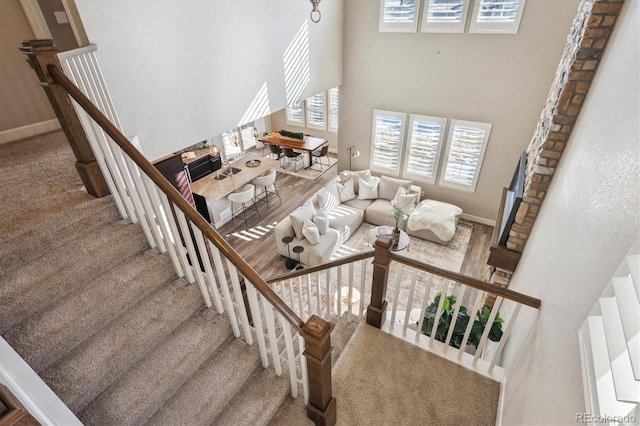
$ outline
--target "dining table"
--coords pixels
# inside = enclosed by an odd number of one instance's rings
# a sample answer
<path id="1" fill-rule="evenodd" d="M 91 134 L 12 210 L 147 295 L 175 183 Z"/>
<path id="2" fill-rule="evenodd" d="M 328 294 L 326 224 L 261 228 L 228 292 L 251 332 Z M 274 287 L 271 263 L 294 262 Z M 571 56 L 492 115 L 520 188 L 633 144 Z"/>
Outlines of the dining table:
<path id="1" fill-rule="evenodd" d="M 257 139 L 261 142 L 290 148 L 300 151 L 305 151 L 308 155 L 308 163 L 305 168 L 311 167 L 312 163 L 312 152 L 315 151 L 328 142 L 326 139 L 305 135 L 303 139 L 297 139 L 283 136 L 277 132 L 273 132 Z"/>

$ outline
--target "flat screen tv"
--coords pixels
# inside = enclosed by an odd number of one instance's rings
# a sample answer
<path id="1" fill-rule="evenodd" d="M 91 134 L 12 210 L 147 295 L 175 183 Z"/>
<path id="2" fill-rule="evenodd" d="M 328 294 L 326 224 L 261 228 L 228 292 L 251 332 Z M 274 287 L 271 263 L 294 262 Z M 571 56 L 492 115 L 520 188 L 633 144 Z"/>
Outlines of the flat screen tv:
<path id="1" fill-rule="evenodd" d="M 521 154 L 513 176 L 509 187 L 506 196 L 501 223 L 499 237 L 499 245 L 506 245 L 509 235 L 512 226 L 518 209 L 523 197 L 525 181 L 525 171 L 527 158 L 527 154 L 524 150 Z"/>

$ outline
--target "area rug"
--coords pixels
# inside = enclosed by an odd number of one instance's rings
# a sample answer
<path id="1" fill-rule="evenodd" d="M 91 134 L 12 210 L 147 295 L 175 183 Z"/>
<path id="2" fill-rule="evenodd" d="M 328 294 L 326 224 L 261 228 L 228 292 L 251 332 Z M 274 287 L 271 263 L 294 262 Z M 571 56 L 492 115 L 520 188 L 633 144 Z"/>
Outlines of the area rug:
<path id="1" fill-rule="evenodd" d="M 318 297 L 321 307 L 320 315 L 326 317 L 327 303 L 331 304 L 331 315 L 339 315 L 350 309 L 347 302 L 348 296 L 346 287 L 352 273 L 355 290 L 352 294 L 351 312 L 358 317 L 370 301 L 373 268 L 371 259 L 349 265 L 331 271 L 328 280 L 326 273 L 316 274 L 279 283 L 274 287 L 277 293 L 305 320 L 312 314 L 318 314 Z M 459 288 L 459 284 L 402 265 L 392 261 L 387 286 L 388 313 L 396 300 L 399 311 L 421 308 L 425 295 L 429 304 L 439 291 L 450 295 Z M 455 235 L 450 244 L 446 246 L 410 236 L 410 245 L 399 253 L 450 271 L 459 272 L 465 257 L 472 230 L 472 224 L 460 221 Z M 376 226 L 363 222 L 354 233 L 337 251 L 332 260 L 373 249 L 369 241 L 369 231 Z M 364 272 L 364 294 L 361 283 Z M 412 292 L 411 288 L 414 280 L 416 285 Z M 346 301 L 338 305 L 338 299 Z M 338 298 L 338 288 L 342 289 Z"/>
<path id="2" fill-rule="evenodd" d="M 294 171 L 292 165 L 284 168 L 278 167 L 277 170 L 279 173 L 283 173 L 295 176 L 306 179 L 313 180 L 318 178 L 337 164 L 337 159 L 330 157 L 325 157 L 329 162 L 330 166 L 322 165 L 322 171 L 320 171 L 320 166 L 317 164 L 313 165 L 313 167 L 305 169 L 301 169 Z M 324 162 L 325 160 L 321 160 Z"/>

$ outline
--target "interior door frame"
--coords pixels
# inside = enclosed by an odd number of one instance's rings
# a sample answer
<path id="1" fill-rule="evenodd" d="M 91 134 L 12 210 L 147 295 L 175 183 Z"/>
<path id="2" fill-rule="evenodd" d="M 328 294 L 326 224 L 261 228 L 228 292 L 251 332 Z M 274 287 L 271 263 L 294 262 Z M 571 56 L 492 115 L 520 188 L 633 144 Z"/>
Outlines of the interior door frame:
<path id="1" fill-rule="evenodd" d="M 41 10 L 37 0 L 19 0 L 21 6 L 24 12 L 26 18 L 33 32 L 36 39 L 52 39 L 52 36 Z M 69 21 L 78 46 L 82 47 L 89 44 L 88 38 L 83 26 L 74 0 L 61 0 Z"/>

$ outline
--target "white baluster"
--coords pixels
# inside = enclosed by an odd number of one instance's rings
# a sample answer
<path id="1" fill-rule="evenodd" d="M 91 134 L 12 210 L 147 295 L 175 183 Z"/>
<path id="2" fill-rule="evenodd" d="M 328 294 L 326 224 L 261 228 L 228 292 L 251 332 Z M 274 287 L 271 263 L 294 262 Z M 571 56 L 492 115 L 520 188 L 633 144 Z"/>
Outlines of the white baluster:
<path id="1" fill-rule="evenodd" d="M 251 318 L 252 318 L 257 337 L 259 349 L 261 357 L 262 365 L 266 369 L 269 365 L 268 356 L 262 321 L 262 317 L 257 297 L 256 290 L 252 283 L 248 282 L 245 280 L 247 296 L 251 313 Z"/>
<path id="2" fill-rule="evenodd" d="M 336 292 L 337 296 L 336 303 L 336 314 L 339 320 L 341 318 L 342 314 L 341 307 L 342 309 L 342 285 L 343 287 L 342 280 L 342 265 L 337 266 L 337 288 Z"/>
<path id="3" fill-rule="evenodd" d="M 459 312 L 462 302 L 467 286 L 465 285 L 461 285 L 456 296 L 456 302 L 454 310 L 453 315 L 449 328 L 445 342 L 445 345 L 443 349 L 443 353 L 446 353 L 449 347 L 455 326 L 457 322 Z"/>
<path id="4" fill-rule="evenodd" d="M 196 241 L 197 246 L 200 253 L 200 257 L 205 269 L 205 277 L 209 283 L 209 289 L 210 293 L 213 297 L 217 312 L 222 314 L 224 311 L 217 285 L 211 262 L 204 239 L 202 232 L 192 224 L 192 228 Z"/>
<path id="5" fill-rule="evenodd" d="M 488 340 L 488 336 L 492 327 L 495 318 L 499 311 L 500 306 L 503 300 L 503 297 L 497 297 L 492 308 L 487 322 L 485 325 L 482 335 L 475 353 L 472 365 L 475 367 L 482 352 Z M 474 315 L 476 311 L 475 310 Z"/>
<path id="6" fill-rule="evenodd" d="M 273 308 L 269 301 L 263 297 L 259 295 L 263 306 L 263 310 L 265 315 L 265 322 L 266 322 L 269 339 L 272 358 L 276 375 L 280 376 L 282 373 L 282 369 L 280 356 L 275 328 L 275 322 L 273 312 Z"/>
<path id="7" fill-rule="evenodd" d="M 316 292 L 317 298 L 316 296 L 317 306 L 317 315 L 322 318 L 321 299 L 321 293 L 320 276 L 321 276 L 320 272 L 316 272 L 315 276 L 316 280 Z"/>
<path id="8" fill-rule="evenodd" d="M 333 268 L 329 269 L 326 269 L 325 275 L 326 279 L 325 281 L 326 287 L 326 317 L 325 317 L 328 321 L 331 317 L 331 311 L 333 303 L 332 304 L 330 286 L 331 288 L 330 281 L 331 269 L 335 269 Z"/>
<path id="9" fill-rule="evenodd" d="M 297 374 L 295 363 L 295 357 L 294 350 L 291 333 L 291 329 L 289 324 L 287 320 L 280 316 L 284 336 L 285 340 L 285 344 L 289 369 L 290 382 L 291 388 L 291 396 L 295 399 L 298 395 Z"/>
<path id="10" fill-rule="evenodd" d="M 306 278 L 307 284 L 307 302 L 308 314 L 307 318 L 308 318 L 313 314 L 312 301 L 311 280 L 311 274 L 307 274 Z"/>
<path id="11" fill-rule="evenodd" d="M 178 277 L 183 277 L 184 275 L 176 250 L 175 239 L 169 226 L 167 218 L 167 214 L 161 201 L 158 194 L 162 191 L 145 175 L 143 175 L 144 182 L 152 199 L 153 204 L 155 205 L 158 216 L 158 221 L 163 233 L 166 246 L 174 268 Z"/>
<path id="12" fill-rule="evenodd" d="M 347 315 L 347 321 L 350 322 L 352 321 L 352 310 L 353 290 L 353 286 L 354 278 L 353 280 L 354 273 L 353 262 L 350 262 L 348 270 L 348 284 L 347 307 L 348 308 Z"/>
<path id="13" fill-rule="evenodd" d="M 483 298 L 483 291 L 478 290 L 476 300 L 473 308 L 471 312 L 467 311 L 469 314 L 469 321 L 465 330 L 465 333 L 458 352 L 457 359 L 461 360 L 463 354 L 471 331 L 476 314 L 480 308 Z"/>
<path id="14" fill-rule="evenodd" d="M 183 246 L 181 241 L 180 234 L 173 212 L 172 205 L 164 193 L 158 192 L 164 209 L 166 213 L 166 217 L 170 227 L 177 254 L 181 262 L 183 271 L 189 283 L 195 282 L 195 278 L 190 266 Z"/>
<path id="15" fill-rule="evenodd" d="M 399 264 L 399 269 L 396 278 L 395 286 L 394 291 L 394 298 L 392 306 L 392 312 L 388 327 L 391 332 L 395 324 L 395 321 L 397 310 L 399 295 L 401 284 L 401 279 L 403 271 L 403 264 Z"/>
<path id="16" fill-rule="evenodd" d="M 424 321 L 424 315 L 428 301 L 430 298 L 430 294 L 433 283 L 434 276 L 432 274 L 428 274 L 427 279 L 427 283 L 425 289 L 425 293 L 422 300 L 421 309 L 421 313 L 419 321 L 417 327 L 417 332 L 415 338 L 416 342 L 423 338 L 422 329 Z"/>
<path id="17" fill-rule="evenodd" d="M 194 246 L 186 219 L 182 211 L 177 208 L 175 211 L 182 234 L 187 247 L 188 254 L 192 265 L 192 269 L 195 273 L 196 281 L 200 289 L 204 301 L 207 307 L 211 307 L 212 305 L 211 299 L 202 273 L 199 266 L 197 254 Z"/>
<path id="18" fill-rule="evenodd" d="M 240 335 L 239 327 L 230 293 L 228 284 L 224 270 L 220 253 L 213 243 L 209 241 L 209 248 L 213 258 L 216 271 L 218 275 L 218 279 L 227 308 L 227 313 L 231 323 L 233 334 L 237 339 Z"/>
<path id="19" fill-rule="evenodd" d="M 305 343 L 303 337 L 298 333 L 299 354 L 301 370 L 301 375 L 303 387 L 303 391 L 304 401 L 305 405 L 308 404 L 309 398 L 309 386 L 307 368 L 307 361 L 306 356 L 304 356 L 305 347 Z"/>
<path id="20" fill-rule="evenodd" d="M 436 336 L 438 326 L 442 313 L 444 302 L 447 296 L 446 291 L 441 290 L 438 305 L 436 310 L 436 314 L 432 328 L 429 343 L 429 347 L 433 347 Z"/>
<path id="21" fill-rule="evenodd" d="M 366 306 L 365 297 L 365 290 L 366 268 L 366 259 L 362 259 L 361 262 L 360 286 L 360 298 L 359 317 L 362 318 L 364 314 L 365 304 Z"/>
<path id="22" fill-rule="evenodd" d="M 303 294 L 302 290 L 302 286 L 301 277 L 298 277 L 297 280 L 298 294 L 298 298 L 299 314 L 301 318 L 307 318 L 307 317 L 304 312 Z"/>
<path id="23" fill-rule="evenodd" d="M 413 301 L 414 293 L 416 285 L 417 274 L 418 270 L 415 268 L 413 268 L 411 282 L 409 290 L 409 295 L 407 305 L 405 312 L 404 322 L 403 324 L 402 335 L 405 336 L 408 328 L 410 318 L 410 314 Z"/>
<path id="24" fill-rule="evenodd" d="M 488 369 L 488 373 L 491 374 L 496 364 L 497 360 L 501 354 L 503 349 L 510 334 L 513 326 L 522 306 L 522 303 L 517 303 L 513 313 L 510 318 L 506 328 L 503 333 L 495 353 L 491 360 L 490 365 Z"/>
<path id="25" fill-rule="evenodd" d="M 227 260 L 227 268 L 229 272 L 231 283 L 235 298 L 235 303 L 240 315 L 240 320 L 247 344 L 253 344 L 253 339 L 246 310 L 238 277 L 239 275 L 235 266 L 228 258 Z M 247 285 L 251 285 L 249 282 Z"/>

